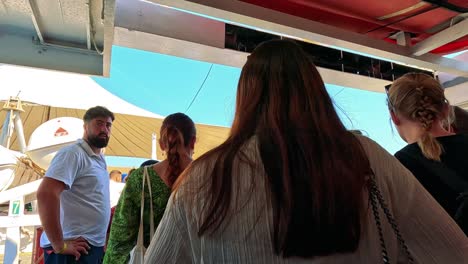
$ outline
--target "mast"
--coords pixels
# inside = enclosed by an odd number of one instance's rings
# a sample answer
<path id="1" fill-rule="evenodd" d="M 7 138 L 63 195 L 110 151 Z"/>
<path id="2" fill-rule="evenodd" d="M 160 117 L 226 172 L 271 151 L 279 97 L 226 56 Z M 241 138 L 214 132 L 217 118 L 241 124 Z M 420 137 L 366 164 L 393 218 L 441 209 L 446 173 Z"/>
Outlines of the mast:
<path id="1" fill-rule="evenodd" d="M 23 124 L 20 116 L 21 112 L 24 112 L 22 105 L 21 99 L 17 96 L 15 97 L 10 97 L 8 101 L 6 101 L 2 109 L 7 112 L 6 117 L 3 124 L 2 132 L 0 135 L 0 144 L 5 147 L 9 149 L 10 148 L 13 131 L 17 130 L 16 131 L 17 137 L 21 153 L 25 153 L 26 149 L 26 145 L 24 133 L 23 128 Z"/>

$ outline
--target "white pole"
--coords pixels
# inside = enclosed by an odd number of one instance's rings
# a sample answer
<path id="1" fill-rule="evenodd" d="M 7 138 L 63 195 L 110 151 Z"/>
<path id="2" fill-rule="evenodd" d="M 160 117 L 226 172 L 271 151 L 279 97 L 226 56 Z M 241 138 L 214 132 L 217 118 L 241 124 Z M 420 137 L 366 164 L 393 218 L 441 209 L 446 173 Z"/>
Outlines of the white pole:
<path id="1" fill-rule="evenodd" d="M 9 149 L 10 147 L 11 139 L 13 134 L 14 128 L 14 121 L 13 110 L 10 110 L 9 113 L 9 121 L 7 130 L 7 134 L 6 143 L 5 147 Z"/>
<path id="2" fill-rule="evenodd" d="M 151 159 L 156 160 L 157 160 L 157 138 L 156 133 L 152 133 L 152 144 Z"/>
<path id="3" fill-rule="evenodd" d="M 20 116 L 20 112 L 18 111 L 14 111 L 14 118 L 16 133 L 21 152 L 24 153 L 26 152 L 26 145 L 23 127 L 23 124 Z"/>
<path id="4" fill-rule="evenodd" d="M 2 129 L 0 136 L 0 145 L 7 147 L 7 141 L 9 133 L 10 121 L 10 112 L 9 110 L 6 114 L 6 116 L 3 124 Z"/>

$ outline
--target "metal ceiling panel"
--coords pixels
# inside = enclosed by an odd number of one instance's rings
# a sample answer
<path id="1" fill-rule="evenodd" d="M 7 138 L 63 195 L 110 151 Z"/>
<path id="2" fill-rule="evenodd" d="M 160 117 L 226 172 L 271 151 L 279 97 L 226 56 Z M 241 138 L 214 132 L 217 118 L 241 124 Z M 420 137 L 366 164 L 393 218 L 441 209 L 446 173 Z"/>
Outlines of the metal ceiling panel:
<path id="1" fill-rule="evenodd" d="M 209 19 L 204 17 L 186 13 L 156 5 L 145 1 L 139 1 L 117 0 L 115 24 L 116 27 L 123 27 L 128 29 L 182 40 L 186 40 L 201 44 L 213 46 L 213 47 L 224 48 L 225 24 L 222 22 Z"/>
<path id="2" fill-rule="evenodd" d="M 110 57 L 113 39 L 113 28 L 114 22 L 115 0 L 0 0 L 0 63 L 4 63 L 80 73 L 101 76 L 108 76 L 110 69 Z"/>
<path id="3" fill-rule="evenodd" d="M 84 48 L 86 47 L 86 29 L 88 13 L 87 5 L 85 0 L 65 1 L 67 0 L 54 0 L 52 1 L 38 1 L 35 3 L 37 7 L 37 14 L 41 30 L 43 33 L 44 39 L 48 42 L 58 42 L 73 43 Z"/>
<path id="4" fill-rule="evenodd" d="M 28 29 L 34 32 L 34 28 L 31 19 L 30 9 L 27 0 L 0 0 L 0 27 L 4 27 L 8 25 L 23 29 Z"/>

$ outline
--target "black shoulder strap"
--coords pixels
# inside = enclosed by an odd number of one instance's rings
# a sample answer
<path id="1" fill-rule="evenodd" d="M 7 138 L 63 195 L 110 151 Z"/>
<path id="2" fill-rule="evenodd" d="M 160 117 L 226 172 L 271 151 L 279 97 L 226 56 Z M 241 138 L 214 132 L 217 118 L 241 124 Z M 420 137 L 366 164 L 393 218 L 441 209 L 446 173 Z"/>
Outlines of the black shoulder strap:
<path id="1" fill-rule="evenodd" d="M 443 182 L 448 185 L 451 189 L 455 190 L 468 190 L 468 182 L 462 180 L 460 176 L 453 170 L 445 165 L 444 163 L 431 160 L 425 158 L 425 157 L 411 153 L 411 152 L 403 150 L 399 152 L 404 154 L 419 162 L 427 169 L 432 172 Z"/>

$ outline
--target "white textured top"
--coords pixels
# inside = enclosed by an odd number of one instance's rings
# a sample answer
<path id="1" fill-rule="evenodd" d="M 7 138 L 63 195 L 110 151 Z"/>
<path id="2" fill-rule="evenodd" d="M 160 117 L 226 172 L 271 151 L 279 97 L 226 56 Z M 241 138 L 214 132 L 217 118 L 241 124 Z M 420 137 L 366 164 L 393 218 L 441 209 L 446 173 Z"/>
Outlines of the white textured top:
<path id="1" fill-rule="evenodd" d="M 201 183 L 210 175 L 206 173 L 213 167 L 213 161 L 207 161 L 191 167 L 187 172 L 187 180 L 176 193 L 171 196 L 166 211 L 146 254 L 145 263 L 263 263 L 267 264 L 276 263 L 382 263 L 381 250 L 376 225 L 370 207 L 365 220 L 359 248 L 354 253 L 335 255 L 311 259 L 291 258 L 284 259 L 274 254 L 271 231 L 273 227 L 272 209 L 267 199 L 264 181 L 265 177 L 256 141 L 252 140 L 243 149 L 250 159 L 260 165 L 253 170 L 244 162 L 235 161 L 233 175 L 234 188 L 240 186 L 239 194 L 234 193 L 235 198 L 239 198 L 238 210 L 232 210 L 223 227 L 223 232 L 214 236 L 198 236 L 197 232 L 200 221 L 199 213 L 205 200 L 203 192 L 196 192 Z M 416 263 L 442 263 L 446 264 L 468 263 L 468 239 L 450 217 L 419 183 L 410 172 L 406 169 L 392 156 L 372 140 L 364 137 L 359 137 L 368 156 L 379 187 L 391 211 L 397 220 L 401 231 Z M 406 263 L 403 252 L 399 248 L 396 238 L 387 221 L 383 219 L 383 231 L 391 263 Z M 251 180 L 254 176 L 257 184 L 251 187 Z M 253 194 L 248 195 L 251 189 Z M 380 218 L 384 219 L 383 213 Z"/>

